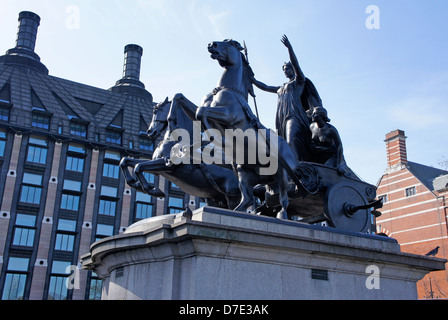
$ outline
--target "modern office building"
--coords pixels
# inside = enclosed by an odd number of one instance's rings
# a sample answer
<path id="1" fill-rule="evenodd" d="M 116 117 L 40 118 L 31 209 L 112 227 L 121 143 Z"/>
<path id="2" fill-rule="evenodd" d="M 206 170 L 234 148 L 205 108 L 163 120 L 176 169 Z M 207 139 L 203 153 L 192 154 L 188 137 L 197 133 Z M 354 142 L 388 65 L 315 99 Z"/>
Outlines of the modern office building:
<path id="1" fill-rule="evenodd" d="M 409 161 L 407 157 L 406 139 L 405 132 L 401 130 L 396 130 L 386 134 L 387 160 L 387 169 L 379 181 L 377 194 L 383 201 L 382 215 L 376 219 L 378 233 L 395 238 L 399 242 L 402 251 L 421 255 L 425 255 L 435 249 L 434 253 L 435 257 L 447 259 L 448 255 L 448 198 L 448 171 Z M 420 299 L 448 299 L 448 270 L 429 273 L 425 278 L 418 282 L 418 293 Z"/>
<path id="2" fill-rule="evenodd" d="M 0 298 L 4 300 L 31 299 L 100 299 L 101 281 L 92 272 L 79 269 L 80 256 L 87 253 L 91 244 L 100 238 L 122 233 L 130 224 L 147 217 L 180 211 L 187 205 L 191 205 L 193 209 L 199 205 L 199 199 L 191 197 L 164 179 L 148 174 L 148 179 L 166 193 L 167 198 L 155 198 L 137 191 L 126 185 L 118 165 L 122 156 L 151 159 L 154 144 L 145 133 L 152 118 L 153 98 L 140 80 L 140 66 L 143 50 L 138 44 L 125 46 L 123 76 L 109 89 L 102 89 L 51 76 L 49 71 L 34 50 L 40 18 L 33 12 L 20 12 L 16 46 L 0 57 L 0 209 Z"/>

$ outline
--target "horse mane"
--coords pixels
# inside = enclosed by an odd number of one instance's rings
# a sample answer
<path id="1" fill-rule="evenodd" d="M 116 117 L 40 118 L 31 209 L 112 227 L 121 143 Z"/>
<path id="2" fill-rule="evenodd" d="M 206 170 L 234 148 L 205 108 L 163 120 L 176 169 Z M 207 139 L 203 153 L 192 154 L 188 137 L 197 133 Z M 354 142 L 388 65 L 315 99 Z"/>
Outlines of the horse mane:
<path id="1" fill-rule="evenodd" d="M 249 63 L 243 53 L 241 53 L 241 57 L 243 62 L 243 77 L 245 88 L 249 94 L 253 97 L 255 97 L 255 95 L 252 80 L 254 77 L 254 73 Z"/>
<path id="2" fill-rule="evenodd" d="M 240 51 L 241 57 L 243 64 L 243 78 L 245 90 L 253 97 L 255 97 L 252 80 L 254 76 L 254 73 L 246 57 L 241 51 L 245 50 L 244 49 L 238 41 L 231 39 L 225 39 L 224 42 L 227 42 L 233 46 L 239 51 Z"/>

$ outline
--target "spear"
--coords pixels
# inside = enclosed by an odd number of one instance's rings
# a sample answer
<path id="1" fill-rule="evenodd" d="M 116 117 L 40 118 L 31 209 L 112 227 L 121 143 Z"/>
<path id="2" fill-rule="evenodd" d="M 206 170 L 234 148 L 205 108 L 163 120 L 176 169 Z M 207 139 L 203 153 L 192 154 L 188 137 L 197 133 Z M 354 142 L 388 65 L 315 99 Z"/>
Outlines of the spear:
<path id="1" fill-rule="evenodd" d="M 256 99 L 255 93 L 253 91 L 252 93 L 254 94 L 251 94 L 253 97 L 256 113 L 258 120 L 260 120 L 258 110 Z M 246 59 L 247 63 L 249 64 L 248 52 L 246 44 L 244 40 L 243 41 L 244 48 L 244 52 Z"/>

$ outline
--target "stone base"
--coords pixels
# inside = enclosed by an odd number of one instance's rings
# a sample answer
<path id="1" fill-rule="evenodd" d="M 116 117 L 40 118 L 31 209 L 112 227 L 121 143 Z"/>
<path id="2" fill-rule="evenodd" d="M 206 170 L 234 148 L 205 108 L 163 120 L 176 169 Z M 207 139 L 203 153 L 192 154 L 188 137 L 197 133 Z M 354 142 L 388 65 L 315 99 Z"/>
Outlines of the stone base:
<path id="1" fill-rule="evenodd" d="M 156 217 L 144 220 L 129 227 L 124 234 L 104 239 L 93 244 L 89 254 L 82 257 L 83 268 L 93 270 L 104 280 L 102 298 L 108 300 L 124 299 L 129 300 L 278 300 L 327 299 L 417 299 L 416 282 L 431 271 L 444 269 L 445 260 L 400 252 L 400 246 L 394 239 L 366 234 L 342 232 L 331 228 L 307 225 L 303 223 L 241 213 L 210 207 L 205 207 L 195 211 L 190 220 L 180 214 Z"/>

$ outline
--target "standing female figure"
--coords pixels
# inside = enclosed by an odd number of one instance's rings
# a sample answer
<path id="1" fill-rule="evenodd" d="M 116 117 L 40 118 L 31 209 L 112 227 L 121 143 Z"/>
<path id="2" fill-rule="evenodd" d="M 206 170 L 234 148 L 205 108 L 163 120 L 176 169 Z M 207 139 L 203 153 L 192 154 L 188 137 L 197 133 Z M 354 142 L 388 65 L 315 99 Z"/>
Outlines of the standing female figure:
<path id="1" fill-rule="evenodd" d="M 260 89 L 269 92 L 278 94 L 278 99 L 276 119 L 276 128 L 279 136 L 285 139 L 295 154 L 298 161 L 310 161 L 311 159 L 309 147 L 311 143 L 310 120 L 307 114 L 307 110 L 314 104 L 320 104 L 320 99 L 310 80 L 306 79 L 299 65 L 298 61 L 291 44 L 285 34 L 281 40 L 288 50 L 290 58 L 290 62 L 284 64 L 283 69 L 285 76 L 290 80 L 282 86 L 269 86 L 253 78 L 253 83 Z M 315 96 L 303 98 L 303 93 Z M 309 105 L 304 106 L 302 101 Z"/>

